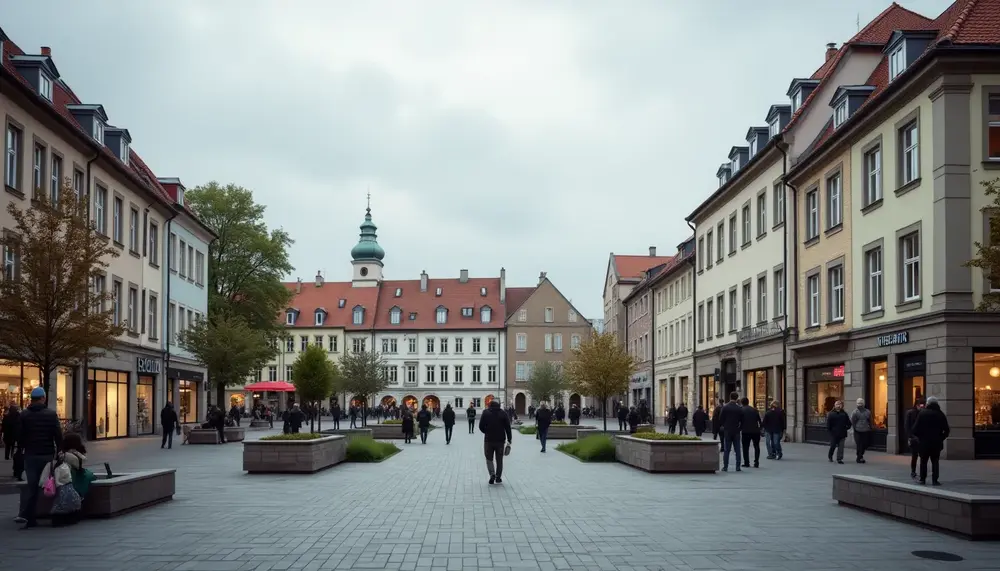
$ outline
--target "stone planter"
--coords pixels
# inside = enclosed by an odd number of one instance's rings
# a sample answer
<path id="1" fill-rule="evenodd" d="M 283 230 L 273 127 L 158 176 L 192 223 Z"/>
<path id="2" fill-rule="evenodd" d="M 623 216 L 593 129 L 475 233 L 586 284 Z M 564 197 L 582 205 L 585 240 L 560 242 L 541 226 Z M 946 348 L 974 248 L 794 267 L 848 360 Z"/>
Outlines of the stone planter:
<path id="1" fill-rule="evenodd" d="M 224 432 L 225 440 L 228 442 L 241 442 L 245 440 L 246 432 L 246 428 L 242 427 L 225 427 Z"/>
<path id="2" fill-rule="evenodd" d="M 610 429 L 606 432 L 599 428 L 591 427 L 587 427 L 581 427 L 577 429 L 577 440 L 582 439 L 595 434 L 606 434 L 610 436 L 623 435 L 629 435 L 629 430 L 614 430 Z"/>
<path id="3" fill-rule="evenodd" d="M 175 469 L 161 469 L 135 472 L 127 474 L 117 474 L 110 478 L 103 474 L 98 474 L 98 479 L 91 483 L 88 493 L 83 503 L 83 516 L 90 518 L 107 518 L 116 516 L 171 500 L 175 492 Z M 48 517 L 51 509 L 52 499 L 39 494 L 36 510 L 39 517 Z M 21 504 L 27 500 L 27 484 L 23 483 L 21 491 Z"/>
<path id="4" fill-rule="evenodd" d="M 569 440 L 576 439 L 578 430 L 583 429 L 592 429 L 596 428 L 592 426 L 570 425 L 550 425 L 547 435 L 547 439 L 552 440 Z"/>
<path id="5" fill-rule="evenodd" d="M 641 424 L 637 426 L 636 433 L 649 432 L 656 432 L 655 425 L 651 424 Z"/>
<path id="6" fill-rule="evenodd" d="M 371 428 L 357 428 L 353 429 L 348 428 L 344 429 L 330 429 L 321 431 L 322 434 L 327 435 L 337 435 L 346 436 L 348 445 L 349 443 L 357 439 L 364 438 L 373 438 L 372 434 L 373 432 Z"/>
<path id="7" fill-rule="evenodd" d="M 214 429 L 206 429 L 184 426 L 183 431 L 185 438 L 184 443 L 189 444 L 218 444 L 220 443 L 218 431 Z"/>
<path id="8" fill-rule="evenodd" d="M 335 465 L 346 459 L 347 437 L 339 435 L 331 435 L 311 440 L 260 440 L 243 442 L 243 470 L 249 473 L 313 473 Z"/>
<path id="9" fill-rule="evenodd" d="M 254 429 L 264 428 L 265 429 L 270 428 L 270 422 L 264 419 L 253 419 L 250 423 L 249 428 Z"/>
<path id="10" fill-rule="evenodd" d="M 619 434 L 615 439 L 616 461 L 653 473 L 715 473 L 718 469 L 720 460 L 718 443 L 713 441 L 691 440 L 647 440 Z"/>

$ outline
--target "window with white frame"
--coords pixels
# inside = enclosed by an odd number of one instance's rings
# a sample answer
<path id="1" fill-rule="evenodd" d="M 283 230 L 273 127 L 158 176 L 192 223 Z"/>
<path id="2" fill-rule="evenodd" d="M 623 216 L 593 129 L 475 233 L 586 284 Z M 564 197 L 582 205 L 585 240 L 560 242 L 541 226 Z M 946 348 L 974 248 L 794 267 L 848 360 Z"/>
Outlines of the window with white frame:
<path id="1" fill-rule="evenodd" d="M 128 318 L 128 329 L 134 333 L 138 333 L 139 317 L 139 293 L 137 288 L 130 286 L 128 292 L 127 308 Z"/>
<path id="2" fill-rule="evenodd" d="M 792 96 L 791 101 L 791 112 L 793 113 L 801 106 L 802 102 L 802 92 L 801 88 L 796 89 Z"/>
<path id="3" fill-rule="evenodd" d="M 773 190 L 774 202 L 774 225 L 782 224 L 785 220 L 785 189 L 782 183 L 774 184 Z"/>
<path id="4" fill-rule="evenodd" d="M 448 339 L 447 337 L 443 337 L 439 339 L 439 352 L 443 354 L 448 352 Z"/>
<path id="5" fill-rule="evenodd" d="M 447 365 L 439 365 L 439 382 L 442 384 L 448 384 L 448 373 L 449 369 Z"/>
<path id="6" fill-rule="evenodd" d="M 553 349 L 553 336 L 550 332 L 544 335 L 544 352 L 551 352 Z"/>
<path id="7" fill-rule="evenodd" d="M 494 337 L 489 337 L 487 340 L 488 349 L 488 353 L 496 353 L 497 347 L 497 339 Z"/>
<path id="8" fill-rule="evenodd" d="M 455 353 L 458 354 L 462 354 L 463 352 L 463 338 L 461 337 L 456 337 L 455 340 Z"/>
<path id="9" fill-rule="evenodd" d="M 399 325 L 401 322 L 401 309 L 397 307 L 393 307 L 390 311 L 390 323 L 393 325 Z"/>
<path id="10" fill-rule="evenodd" d="M 425 365 L 425 382 L 428 384 L 435 384 L 435 379 L 436 365 Z"/>
<path id="11" fill-rule="evenodd" d="M 561 333 L 556 333 L 553 338 L 554 348 L 555 352 L 563 352 L 563 338 Z"/>
<path id="12" fill-rule="evenodd" d="M 752 319 L 752 306 L 753 302 L 751 288 L 751 284 L 748 283 L 743 285 L 742 291 L 743 297 L 743 313 L 742 318 L 744 327 L 750 327 L 753 322 Z"/>
<path id="13" fill-rule="evenodd" d="M 122 162 L 127 165 L 129 164 L 129 144 L 123 137 L 120 141 L 120 157 Z"/>
<path id="14" fill-rule="evenodd" d="M 50 78 L 43 72 L 39 72 L 39 94 L 47 100 L 51 102 L 53 98 L 52 89 L 52 82 Z"/>
<path id="15" fill-rule="evenodd" d="M 904 302 L 913 301 L 919 299 L 921 294 L 920 281 L 920 237 L 918 232 L 914 232 L 900 238 L 901 266 L 901 279 L 902 297 Z"/>
<path id="16" fill-rule="evenodd" d="M 806 211 L 805 229 L 807 241 L 817 238 L 819 234 L 819 194 L 818 189 L 810 191 L 806 195 L 805 205 Z"/>
<path id="17" fill-rule="evenodd" d="M 291 382 L 293 379 L 293 366 L 291 365 L 286 365 L 285 368 L 285 379 L 283 379 L 287 382 Z"/>
<path id="18" fill-rule="evenodd" d="M 895 48 L 891 52 L 889 58 L 889 77 L 890 81 L 896 78 L 906 67 L 905 41 Z"/>
<path id="19" fill-rule="evenodd" d="M 436 324 L 445 324 L 447 321 L 447 309 L 442 307 L 438 307 L 436 311 Z"/>
<path id="20" fill-rule="evenodd" d="M 148 255 L 149 263 L 153 265 L 158 265 L 159 263 L 158 225 L 151 222 L 149 228 L 149 251 Z"/>
<path id="21" fill-rule="evenodd" d="M 20 163 L 21 148 L 23 137 L 23 132 L 12 124 L 8 124 L 6 128 L 6 138 L 4 164 L 5 177 L 4 179 L 5 185 L 16 190 L 20 190 Z"/>
<path id="22" fill-rule="evenodd" d="M 741 212 L 743 229 L 742 241 L 743 245 L 749 244 L 751 240 L 751 211 L 749 205 L 744 205 Z"/>
<path id="23" fill-rule="evenodd" d="M 757 196 L 757 236 L 761 236 L 765 234 L 767 230 L 767 209 L 766 207 L 767 201 L 766 191 Z"/>
<path id="24" fill-rule="evenodd" d="M 123 217 L 124 203 L 122 197 L 115 196 L 113 199 L 112 237 L 115 242 L 121 243 L 123 238 Z M 172 234 L 171 236 L 172 240 L 176 236 Z"/>
<path id="25" fill-rule="evenodd" d="M 717 245 L 716 251 L 717 258 L 716 262 L 722 262 L 725 254 L 725 221 L 723 220 L 718 223 L 716 231 Z"/>
<path id="26" fill-rule="evenodd" d="M 95 193 L 94 206 L 94 220 L 97 230 L 102 234 L 106 234 L 107 230 L 106 210 L 106 206 L 108 195 L 108 190 L 100 185 L 97 185 Z"/>
<path id="27" fill-rule="evenodd" d="M 758 292 L 758 323 L 763 322 L 767 320 L 768 311 L 767 298 L 767 282 L 766 275 L 758 278 L 757 282 Z"/>
<path id="28" fill-rule="evenodd" d="M 835 107 L 834 112 L 834 128 L 840 127 L 848 118 L 848 103 L 846 98 Z"/>
<path id="29" fill-rule="evenodd" d="M 406 365 L 406 376 L 405 383 L 411 385 L 416 384 L 417 380 L 416 365 Z"/>
<path id="30" fill-rule="evenodd" d="M 698 340 L 700 341 L 704 340 L 704 304 L 698 304 L 697 313 L 697 332 Z M 633 346 L 633 355 L 637 354 Z"/>
<path id="31" fill-rule="evenodd" d="M 290 353 L 294 352 L 295 348 L 294 345 L 294 336 L 288 336 L 285 340 L 285 352 Z M 178 319 L 181 330 L 184 330 L 184 324 L 185 310 L 181 307 L 178 314 Z"/>
<path id="32" fill-rule="evenodd" d="M 714 318 L 715 314 L 714 307 L 714 303 L 712 299 L 709 299 L 706 303 L 706 321 L 705 338 L 708 339 L 714 336 L 713 330 Z"/>
<path id="33" fill-rule="evenodd" d="M 841 174 L 837 173 L 827 179 L 826 183 L 827 199 L 827 229 L 834 228 L 842 224 L 843 213 L 842 210 L 842 193 Z"/>
<path id="34" fill-rule="evenodd" d="M 429 338 L 427 339 L 426 340 L 426 353 L 431 354 L 435 353 L 435 339 L 433 338 Z"/>
<path id="35" fill-rule="evenodd" d="M 915 120 L 902 128 L 899 135 L 900 147 L 900 186 L 910 183 L 919 178 L 919 140 L 918 125 Z"/>
<path id="36" fill-rule="evenodd" d="M 527 337 L 526 333 L 516 333 L 516 350 L 520 352 L 527 351 Z"/>
<path id="37" fill-rule="evenodd" d="M 472 384 L 479 384 L 482 382 L 481 375 L 481 365 L 472 365 Z"/>
<path id="38" fill-rule="evenodd" d="M 844 321 L 845 303 L 844 269 L 842 265 L 828 269 L 828 276 L 829 304 L 829 320 L 832 322 Z"/>
<path id="39" fill-rule="evenodd" d="M 323 326 L 324 320 L 325 315 L 323 311 L 317 310 L 314 315 L 314 322 L 316 326 Z"/>
<path id="40" fill-rule="evenodd" d="M 287 311 L 289 312 L 286 312 L 286 325 L 291 326 L 295 324 L 295 312 L 291 311 Z"/>
<path id="41" fill-rule="evenodd" d="M 34 146 L 33 163 L 33 184 L 32 193 L 44 192 L 45 165 L 46 147 L 36 143 Z"/>
<path id="42" fill-rule="evenodd" d="M 59 156 L 53 153 L 51 157 L 50 173 L 50 189 L 49 196 L 51 203 L 58 204 L 60 189 L 61 191 L 62 169 L 62 158 Z"/>
<path id="43" fill-rule="evenodd" d="M 480 308 L 481 320 L 482 323 L 489 323 L 491 320 L 491 308 L 487 307 Z"/>
<path id="44" fill-rule="evenodd" d="M 578 334 L 573 334 L 571 337 L 571 349 L 575 349 L 579 347 L 581 343 L 581 336 Z"/>
<path id="45" fill-rule="evenodd" d="M 272 382 L 277 381 L 277 365 L 269 365 L 268 368 L 268 380 Z"/>
<path id="46" fill-rule="evenodd" d="M 129 248 L 131 252 L 138 253 L 139 241 L 139 211 L 135 208 L 130 208 L 129 229 Z M 183 275 L 184 264 L 182 260 L 180 265 L 181 275 Z M 183 257 L 184 247 L 180 248 Z"/>
<path id="47" fill-rule="evenodd" d="M 472 354 L 479 354 L 481 351 L 481 338 L 477 337 L 472 338 Z"/>
<path id="48" fill-rule="evenodd" d="M 522 381 L 527 380 L 526 376 L 526 363 L 522 361 L 516 361 L 516 381 Z"/>
<path id="49" fill-rule="evenodd" d="M 464 366 L 462 365 L 453 365 L 454 380 L 454 384 L 463 384 L 463 380 Z M 529 372 L 529 378 L 530 376 L 530 370 Z"/>
<path id="50" fill-rule="evenodd" d="M 102 121 L 95 118 L 93 121 L 93 131 L 92 135 L 95 140 L 102 145 L 104 144 L 104 124 Z"/>
<path id="51" fill-rule="evenodd" d="M 881 246 L 870 250 L 865 253 L 865 264 L 867 279 L 866 288 L 867 308 L 868 312 L 883 310 L 883 254 Z"/>
<path id="52" fill-rule="evenodd" d="M 756 136 L 755 136 L 749 140 L 749 153 L 750 157 L 753 157 L 757 152 L 757 147 Z"/>
<path id="53" fill-rule="evenodd" d="M 328 352 L 338 352 L 339 337 L 336 335 L 330 335 L 328 342 Z"/>
<path id="54" fill-rule="evenodd" d="M 775 290 L 775 309 L 774 313 L 776 317 L 783 317 L 785 313 L 785 286 L 784 269 L 779 269 L 774 271 L 773 277 Z"/>
<path id="55" fill-rule="evenodd" d="M 714 238 L 714 234 L 713 230 L 709 230 L 706 235 L 706 263 L 707 267 L 712 267 L 714 261 L 713 250 L 715 241 Z"/>
<path id="56" fill-rule="evenodd" d="M 521 322 L 526 322 L 527 318 L 527 310 L 522 308 L 518 312 L 518 321 Z"/>
<path id="57" fill-rule="evenodd" d="M 810 327 L 816 327 L 820 325 L 820 280 L 818 275 L 812 275 L 807 278 L 807 322 Z"/>
<path id="58" fill-rule="evenodd" d="M 413 354 L 417 353 L 417 340 L 414 336 L 408 339 L 408 353 Z"/>
<path id="59" fill-rule="evenodd" d="M 719 294 L 716 299 L 716 308 L 717 316 L 716 329 L 717 335 L 722 335 L 725 330 L 725 299 L 723 294 Z"/>
<path id="60" fill-rule="evenodd" d="M 364 320 L 364 309 L 360 306 L 354 308 L 352 314 L 352 323 L 355 325 L 359 325 L 363 324 Z"/>
<path id="61" fill-rule="evenodd" d="M 150 294 L 149 297 L 148 316 L 149 324 L 149 338 L 155 340 L 159 338 L 158 315 L 158 296 L 154 294 Z M 103 283 L 102 285 L 102 295 L 103 293 Z"/>
<path id="62" fill-rule="evenodd" d="M 550 307 L 546 307 L 544 310 L 544 321 L 547 323 L 552 323 L 554 320 L 554 309 Z"/>
<path id="63" fill-rule="evenodd" d="M 774 118 L 769 124 L 768 128 L 769 138 L 772 138 L 776 136 L 780 133 L 780 116 Z"/>
<path id="64" fill-rule="evenodd" d="M 737 221 L 735 213 L 730 216 L 729 221 L 729 249 L 728 247 L 729 254 L 733 254 L 736 252 L 737 244 Z"/>
<path id="65" fill-rule="evenodd" d="M 567 315 L 568 322 L 573 323 L 577 322 L 577 320 L 578 316 L 576 311 L 572 309 L 569 309 L 568 312 L 568 317 Z"/>
<path id="66" fill-rule="evenodd" d="M 730 332 L 735 332 L 738 328 L 737 298 L 736 289 L 729 291 L 730 328 Z"/>
<path id="67" fill-rule="evenodd" d="M 882 199 L 881 158 L 881 150 L 880 146 L 875 146 L 867 151 L 864 156 L 864 188 L 865 196 L 864 207 L 872 204 Z"/>

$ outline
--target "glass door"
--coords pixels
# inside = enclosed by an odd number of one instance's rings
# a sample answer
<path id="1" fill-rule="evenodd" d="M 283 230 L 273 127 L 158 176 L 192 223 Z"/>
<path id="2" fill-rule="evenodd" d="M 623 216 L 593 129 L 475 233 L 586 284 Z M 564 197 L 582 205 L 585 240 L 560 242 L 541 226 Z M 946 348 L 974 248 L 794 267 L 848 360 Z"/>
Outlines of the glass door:
<path id="1" fill-rule="evenodd" d="M 896 429 L 899 446 L 899 453 L 908 454 L 910 450 L 905 427 L 905 419 L 906 411 L 913 407 L 916 399 L 925 397 L 926 391 L 925 369 L 926 367 L 924 353 L 905 355 L 899 358 L 900 381 L 897 386 L 897 425 Z"/>

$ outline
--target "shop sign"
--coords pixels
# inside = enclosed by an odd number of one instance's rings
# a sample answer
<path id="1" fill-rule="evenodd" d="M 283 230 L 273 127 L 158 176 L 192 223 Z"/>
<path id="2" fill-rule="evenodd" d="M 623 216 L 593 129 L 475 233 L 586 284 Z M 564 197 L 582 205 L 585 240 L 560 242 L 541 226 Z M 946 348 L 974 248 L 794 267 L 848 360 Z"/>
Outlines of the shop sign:
<path id="1" fill-rule="evenodd" d="M 204 381 L 204 372 L 181 369 L 170 367 L 167 371 L 168 377 L 175 379 L 200 382 Z"/>
<path id="2" fill-rule="evenodd" d="M 161 362 L 157 359 L 146 357 L 137 357 L 137 370 L 139 374 L 160 374 L 161 370 Z"/>
<path id="3" fill-rule="evenodd" d="M 753 341 L 782 333 L 783 330 L 780 324 L 776 322 L 770 322 L 765 324 L 751 327 L 740 331 L 737 336 L 737 343 L 743 343 Z"/>
<path id="4" fill-rule="evenodd" d="M 877 336 L 877 347 L 884 347 L 905 344 L 909 343 L 909 336 L 908 331 L 901 331 Z"/>

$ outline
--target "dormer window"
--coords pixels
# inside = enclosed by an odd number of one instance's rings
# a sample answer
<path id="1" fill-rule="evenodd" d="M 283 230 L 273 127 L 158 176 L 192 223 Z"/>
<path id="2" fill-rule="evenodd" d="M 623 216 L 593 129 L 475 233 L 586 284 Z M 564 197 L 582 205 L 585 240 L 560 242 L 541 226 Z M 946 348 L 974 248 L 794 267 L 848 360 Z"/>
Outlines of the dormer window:
<path id="1" fill-rule="evenodd" d="M 802 102 L 802 89 L 797 89 L 793 94 L 791 98 L 791 112 L 793 113 L 801 106 Z"/>
<path id="2" fill-rule="evenodd" d="M 325 317 L 325 312 L 321 310 L 317 310 L 314 315 L 314 321 L 316 326 L 323 326 Z"/>
<path id="3" fill-rule="evenodd" d="M 720 175 L 719 178 L 719 186 L 722 187 L 726 183 L 728 179 L 727 179 L 726 175 Z"/>
<path id="4" fill-rule="evenodd" d="M 98 119 L 95 118 L 93 125 L 93 131 L 92 135 L 95 140 L 102 145 L 104 144 L 104 123 Z"/>
<path id="5" fill-rule="evenodd" d="M 120 141 L 120 156 L 123 163 L 127 165 L 129 164 L 129 144 L 123 137 Z"/>
<path id="6" fill-rule="evenodd" d="M 484 298 L 487 294 L 487 288 L 485 287 L 481 287 L 480 291 L 480 295 Z"/>
<path id="7" fill-rule="evenodd" d="M 734 158 L 733 158 L 731 162 L 731 172 L 735 174 L 738 170 L 740 166 L 739 162 L 739 158 L 738 156 Z"/>
<path id="8" fill-rule="evenodd" d="M 45 73 L 41 72 L 39 74 L 39 94 L 49 101 L 51 102 L 53 97 L 52 90 L 52 81 Z"/>
<path id="9" fill-rule="evenodd" d="M 437 287 L 435 291 L 435 295 L 436 297 L 440 297 L 442 294 L 442 289 L 441 287 Z"/>
<path id="10" fill-rule="evenodd" d="M 773 121 L 768 125 L 768 133 L 770 138 L 777 136 L 780 132 L 780 117 L 775 117 Z"/>
<path id="11" fill-rule="evenodd" d="M 185 190 L 182 186 L 178 185 L 177 188 L 177 204 L 181 205 L 182 207 L 184 204 L 184 196 Z"/>
<path id="12" fill-rule="evenodd" d="M 754 138 L 749 141 L 750 156 L 752 156 L 756 155 L 757 151 L 757 143 L 756 138 Z"/>
<path id="13" fill-rule="evenodd" d="M 394 293 L 394 297 L 401 297 L 402 291 L 402 289 L 400 288 L 396 288 Z"/>
<path id="14" fill-rule="evenodd" d="M 471 318 L 473 315 L 473 308 L 471 307 L 463 307 L 461 311 L 462 311 L 462 316 L 466 318 Z"/>
<path id="15" fill-rule="evenodd" d="M 287 311 L 286 314 L 286 325 L 290 326 L 294 326 L 295 325 L 296 315 L 294 311 Z"/>
<path id="16" fill-rule="evenodd" d="M 848 116 L 848 103 L 846 98 L 836 106 L 834 112 L 834 127 L 836 128 L 843 124 L 847 120 Z"/>
<path id="17" fill-rule="evenodd" d="M 447 321 L 447 309 L 443 307 L 438 307 L 436 311 L 436 324 L 445 324 Z"/>
<path id="18" fill-rule="evenodd" d="M 892 80 L 896 78 L 906 67 L 906 54 L 905 49 L 906 43 L 904 41 L 890 52 L 889 59 L 889 79 Z"/>
<path id="19" fill-rule="evenodd" d="M 338 308 L 344 308 L 346 304 L 346 299 L 339 299 L 338 304 Z"/>
<path id="20" fill-rule="evenodd" d="M 417 316 L 418 315 L 414 312 L 411 312 L 408 317 L 409 320 L 411 321 L 415 321 Z"/>
<path id="21" fill-rule="evenodd" d="M 401 321 L 401 309 L 398 307 L 393 307 L 390 311 L 390 323 L 393 325 L 399 325 Z"/>
<path id="22" fill-rule="evenodd" d="M 481 317 L 481 323 L 489 323 L 491 320 L 491 316 L 492 312 L 490 307 L 484 307 L 480 309 Z"/>
<path id="23" fill-rule="evenodd" d="M 364 320 L 364 307 L 358 306 L 353 309 L 353 313 L 352 320 L 353 325 L 359 325 L 363 324 Z"/>

